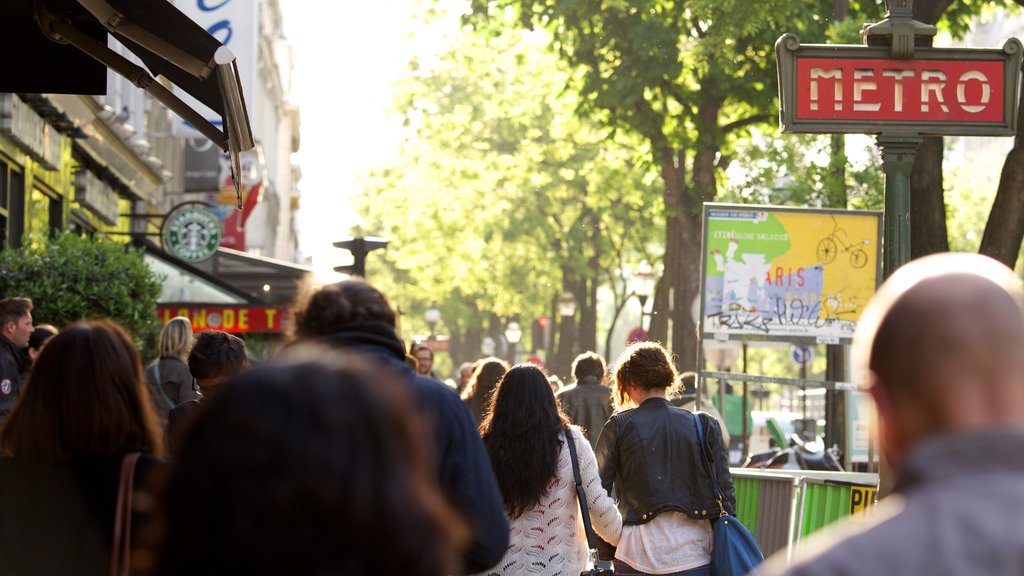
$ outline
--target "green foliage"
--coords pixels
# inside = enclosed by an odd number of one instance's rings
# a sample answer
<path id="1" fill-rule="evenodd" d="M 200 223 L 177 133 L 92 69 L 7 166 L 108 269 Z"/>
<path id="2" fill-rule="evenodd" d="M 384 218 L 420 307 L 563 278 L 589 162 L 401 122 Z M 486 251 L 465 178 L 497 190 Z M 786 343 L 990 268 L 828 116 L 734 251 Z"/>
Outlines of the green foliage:
<path id="1" fill-rule="evenodd" d="M 832 199 L 830 178 L 834 178 L 831 160 L 831 137 L 827 135 L 778 135 L 755 132 L 750 139 L 739 144 L 728 173 L 729 177 L 721 201 L 731 202 L 797 206 L 830 207 L 882 210 L 884 198 L 884 175 L 878 151 L 871 141 L 864 137 L 852 136 L 844 137 L 850 158 L 844 160 L 844 167 L 841 171 L 841 185 L 847 196 L 846 205 L 838 206 Z"/>
<path id="2" fill-rule="evenodd" d="M 49 323 L 59 327 L 78 320 L 96 318 L 110 318 L 125 327 L 141 346 L 157 330 L 156 304 L 161 288 L 160 281 L 143 260 L 141 251 L 106 239 L 81 237 L 66 232 L 52 239 L 35 241 L 20 249 L 0 251 L 0 295 L 30 297 L 33 302 L 33 318 L 36 323 Z"/>
<path id="3" fill-rule="evenodd" d="M 575 116 L 578 99 L 565 89 L 571 73 L 546 47 L 551 39 L 543 32 L 510 31 L 492 35 L 466 34 L 454 39 L 452 48 L 435 59 L 414 62 L 406 78 L 396 86 L 396 108 L 407 128 L 400 161 L 373 171 L 368 178 L 364 194 L 353 201 L 365 221 L 364 230 L 392 239 L 385 257 L 387 270 L 369 270 L 370 276 L 408 313 L 414 331 L 421 329 L 420 313 L 435 299 L 442 314 L 442 333 L 458 334 L 487 324 L 492 313 L 504 319 L 518 313 L 523 319 L 552 314 L 551 303 L 571 283 L 612 285 L 615 276 L 641 259 L 652 259 L 647 248 L 661 232 L 660 216 L 652 207 L 658 194 L 642 142 Z"/>

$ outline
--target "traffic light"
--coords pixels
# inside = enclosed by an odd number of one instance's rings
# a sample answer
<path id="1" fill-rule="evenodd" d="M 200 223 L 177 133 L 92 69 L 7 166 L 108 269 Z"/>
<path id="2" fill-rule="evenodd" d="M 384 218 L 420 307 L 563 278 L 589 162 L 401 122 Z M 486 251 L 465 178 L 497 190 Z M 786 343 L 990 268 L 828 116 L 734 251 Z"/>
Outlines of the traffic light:
<path id="1" fill-rule="evenodd" d="M 366 256 L 370 251 L 384 248 L 388 245 L 389 241 L 385 239 L 377 237 L 360 237 L 356 238 L 351 238 L 333 243 L 333 246 L 347 250 L 353 255 L 353 264 L 346 266 L 333 267 L 335 271 L 353 276 L 365 277 L 365 268 Z"/>
<path id="2" fill-rule="evenodd" d="M 547 349 L 550 336 L 550 318 L 546 316 L 541 316 L 534 320 L 532 324 L 531 339 L 532 352 L 542 349 Z"/>

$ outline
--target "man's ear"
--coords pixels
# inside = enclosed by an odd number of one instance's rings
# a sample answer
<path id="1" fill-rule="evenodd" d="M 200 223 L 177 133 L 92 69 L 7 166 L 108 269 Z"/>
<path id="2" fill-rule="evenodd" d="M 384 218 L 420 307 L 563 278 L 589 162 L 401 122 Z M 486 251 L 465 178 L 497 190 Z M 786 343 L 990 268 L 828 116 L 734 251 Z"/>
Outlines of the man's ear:
<path id="1" fill-rule="evenodd" d="M 905 447 L 901 433 L 899 417 L 895 408 L 895 403 L 889 386 L 876 374 L 872 372 L 869 392 L 874 401 L 878 421 L 877 426 L 881 450 L 890 465 L 896 465 L 901 461 Z"/>

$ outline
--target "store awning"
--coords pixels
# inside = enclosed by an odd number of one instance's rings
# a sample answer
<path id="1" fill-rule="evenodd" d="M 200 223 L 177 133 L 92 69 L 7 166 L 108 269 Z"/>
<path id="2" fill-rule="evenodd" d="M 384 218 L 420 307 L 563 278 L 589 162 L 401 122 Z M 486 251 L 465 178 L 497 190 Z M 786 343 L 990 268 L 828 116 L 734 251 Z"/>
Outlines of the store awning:
<path id="1" fill-rule="evenodd" d="M 0 44 L 2 52 L 30 61 L 19 74 L 5 74 L 0 83 L 1 92 L 73 93 L 92 94 L 97 84 L 94 72 L 77 68 L 82 60 L 65 46 L 59 51 L 46 44 L 54 42 L 71 46 L 128 79 L 174 111 L 231 156 L 233 173 L 239 173 L 239 153 L 253 148 L 254 144 L 235 59 L 228 48 L 166 0 L 5 0 L 0 12 Z M 157 79 L 163 79 L 187 93 L 222 117 L 222 128 L 216 126 L 179 98 Z M 146 68 L 138 66 L 107 46 L 107 33 L 111 34 L 143 62 Z M 32 49 L 41 45 L 38 54 Z M 105 70 L 99 69 L 105 80 Z"/>

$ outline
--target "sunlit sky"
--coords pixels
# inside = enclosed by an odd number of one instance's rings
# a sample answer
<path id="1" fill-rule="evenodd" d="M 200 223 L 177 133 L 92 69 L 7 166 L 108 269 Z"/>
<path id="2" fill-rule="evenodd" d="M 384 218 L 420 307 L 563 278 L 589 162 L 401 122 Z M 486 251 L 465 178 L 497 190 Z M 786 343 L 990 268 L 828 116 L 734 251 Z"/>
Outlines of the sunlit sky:
<path id="1" fill-rule="evenodd" d="M 358 221 L 346 198 L 359 190 L 361 174 L 395 156 L 399 137 L 399 123 L 387 115 L 386 110 L 392 100 L 392 85 L 404 71 L 413 54 L 437 50 L 443 30 L 435 26 L 427 30 L 414 19 L 418 0 L 377 0 L 369 2 L 312 2 L 308 0 L 281 0 L 285 34 L 294 47 L 293 102 L 299 105 L 301 117 L 301 148 L 292 158 L 301 168 L 300 248 L 304 255 L 312 256 L 315 273 L 322 281 L 330 278 L 334 266 L 347 263 L 346 253 L 330 244 L 349 235 L 349 227 Z"/>

